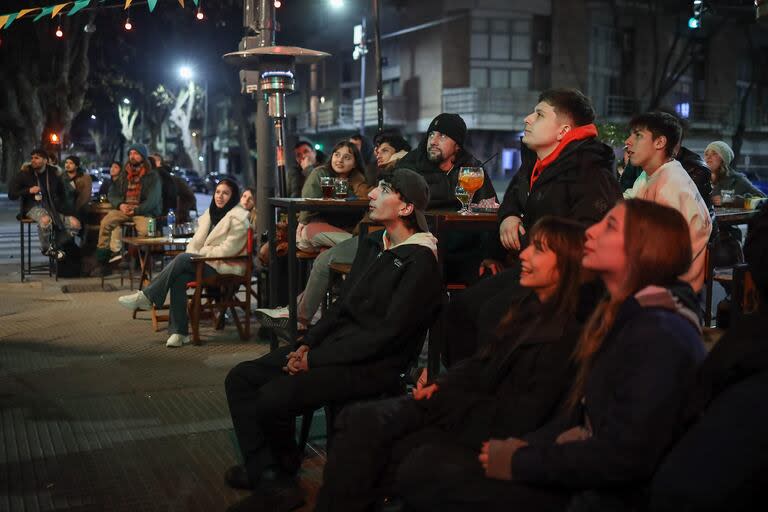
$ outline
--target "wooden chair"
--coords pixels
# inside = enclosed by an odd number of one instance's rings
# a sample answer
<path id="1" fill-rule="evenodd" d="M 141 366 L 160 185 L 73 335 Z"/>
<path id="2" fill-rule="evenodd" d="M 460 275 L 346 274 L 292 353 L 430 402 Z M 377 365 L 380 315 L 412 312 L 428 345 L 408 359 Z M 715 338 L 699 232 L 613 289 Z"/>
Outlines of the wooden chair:
<path id="1" fill-rule="evenodd" d="M 194 257 L 190 260 L 195 264 L 196 270 L 195 281 L 188 283 L 188 289 L 193 289 L 194 293 L 190 297 L 189 311 L 190 323 L 193 344 L 200 344 L 199 325 L 200 320 L 204 313 L 208 313 L 214 320 L 214 324 L 218 330 L 224 327 L 225 311 L 230 310 L 241 339 L 246 340 L 250 339 L 251 310 L 251 282 L 253 270 L 253 231 L 249 227 L 244 254 L 238 256 L 222 257 Z M 204 264 L 214 261 L 236 263 L 244 263 L 245 271 L 243 275 L 233 274 L 218 274 L 211 277 L 203 278 Z M 244 313 L 242 320 L 235 309 L 241 308 Z M 244 291 L 244 298 L 239 300 L 238 295 L 242 287 Z"/>

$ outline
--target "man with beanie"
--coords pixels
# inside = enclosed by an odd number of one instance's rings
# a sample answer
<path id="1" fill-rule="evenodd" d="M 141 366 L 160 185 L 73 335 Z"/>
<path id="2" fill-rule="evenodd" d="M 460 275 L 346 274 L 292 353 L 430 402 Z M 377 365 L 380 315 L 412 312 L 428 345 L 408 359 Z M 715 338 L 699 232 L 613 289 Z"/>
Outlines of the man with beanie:
<path id="1" fill-rule="evenodd" d="M 256 510 L 292 510 L 305 501 L 295 478 L 303 457 L 294 441 L 295 416 L 328 405 L 337 407 L 351 401 L 401 392 L 400 376 L 419 353 L 427 330 L 434 320 L 442 286 L 436 253 L 436 239 L 428 232 L 424 211 L 428 203 L 429 190 L 423 177 L 410 169 L 397 169 L 368 194 L 370 218 L 386 227 L 362 240 L 353 265 L 339 298 L 324 317 L 310 329 L 297 347 L 279 348 L 256 360 L 241 363 L 229 372 L 225 384 L 230 411 L 245 465 L 231 467 L 224 477 L 231 487 L 252 489 L 255 494 L 229 508 L 230 512 Z"/>
<path id="2" fill-rule="evenodd" d="M 444 362 L 449 366 L 472 355 L 481 343 L 487 339 L 509 306 L 509 290 L 518 286 L 520 268 L 517 256 L 527 245 L 526 233 L 543 216 L 557 216 L 575 220 L 588 226 L 599 221 L 621 196 L 619 185 L 613 170 L 614 156 L 613 149 L 598 140 L 594 109 L 589 98 L 576 89 L 558 88 L 542 92 L 532 113 L 525 118 L 524 134 L 521 141 L 522 165 L 508 186 L 498 213 L 499 230 L 491 250 L 479 268 L 479 274 L 489 276 L 453 298 L 445 313 L 446 331 Z M 509 268 L 502 270 L 505 260 L 510 263 Z"/>
<path id="3" fill-rule="evenodd" d="M 712 201 L 717 206 L 722 205 L 721 194 L 721 190 L 732 190 L 734 195 L 742 198 L 747 195 L 759 197 L 765 197 L 765 194 L 752 184 L 745 175 L 734 170 L 731 166 L 735 154 L 728 144 L 723 141 L 714 141 L 707 146 L 704 153 L 704 160 L 711 173 L 712 189 Z"/>
<path id="4" fill-rule="evenodd" d="M 120 224 L 130 221 L 135 223 L 135 228 L 138 236 L 147 236 L 147 222 L 149 217 L 156 217 L 162 214 L 162 199 L 161 182 L 158 174 L 151 166 L 148 160 L 148 151 L 146 146 L 142 144 L 133 144 L 128 149 L 128 161 L 124 167 L 124 172 L 120 173 L 109 189 L 108 200 L 115 209 L 107 213 L 100 223 L 97 247 L 97 260 L 104 265 L 114 256 L 110 248 L 110 239 L 114 230 L 119 229 Z"/>
<path id="5" fill-rule="evenodd" d="M 65 254 L 57 248 L 57 244 L 53 243 L 55 230 L 78 230 L 80 225 L 76 227 L 70 224 L 74 218 L 63 214 L 68 213 L 64 184 L 56 168 L 49 164 L 49 156 L 45 150 L 39 148 L 32 150 L 29 164 L 23 166 L 20 172 L 14 176 L 9 185 L 8 192 L 9 200 L 21 199 L 21 215 L 34 220 L 38 225 L 38 229 L 41 251 L 44 255 L 51 256 L 61 260 Z"/>
<path id="6" fill-rule="evenodd" d="M 464 121 L 458 114 L 448 113 L 441 113 L 432 120 L 424 137 L 418 146 L 398 161 L 396 168 L 411 168 L 423 175 L 430 188 L 430 198 L 429 209 L 458 209 L 461 205 L 455 194 L 460 167 L 480 167 L 481 162 L 466 150 L 467 127 Z M 440 242 L 445 249 L 446 257 L 444 263 L 448 281 L 469 284 L 475 281 L 477 277 L 476 268 L 482 259 L 487 237 L 483 234 L 463 232 L 450 232 L 444 234 Z M 487 173 L 484 169 L 484 184 L 474 195 L 474 203 L 488 198 L 496 201 L 496 192 Z"/>
<path id="7" fill-rule="evenodd" d="M 74 155 L 65 158 L 64 165 L 65 174 L 64 177 L 65 187 L 68 200 L 68 210 L 71 211 L 76 218 L 80 227 L 85 219 L 85 210 L 91 198 L 92 190 L 92 179 L 90 175 L 82 170 L 80 158 Z"/>

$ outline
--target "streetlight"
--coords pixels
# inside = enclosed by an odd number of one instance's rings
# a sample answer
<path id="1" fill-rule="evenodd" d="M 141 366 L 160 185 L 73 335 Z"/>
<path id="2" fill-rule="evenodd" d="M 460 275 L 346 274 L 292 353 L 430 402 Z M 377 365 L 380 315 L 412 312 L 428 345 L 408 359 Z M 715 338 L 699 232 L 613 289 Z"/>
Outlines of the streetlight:
<path id="1" fill-rule="evenodd" d="M 131 101 L 127 98 L 123 98 L 122 102 L 126 105 L 130 105 L 131 103 Z"/>
<path id="2" fill-rule="evenodd" d="M 91 120 L 96 120 L 96 116 L 95 114 L 91 114 L 90 116 Z"/>
<path id="3" fill-rule="evenodd" d="M 343 7 L 344 5 L 344 0 L 330 0 L 330 6 L 335 9 L 339 9 Z"/>
<path id="4" fill-rule="evenodd" d="M 179 69 L 179 74 L 183 80 L 190 80 L 193 78 L 194 74 L 193 70 L 190 66 L 186 65 L 182 65 Z"/>

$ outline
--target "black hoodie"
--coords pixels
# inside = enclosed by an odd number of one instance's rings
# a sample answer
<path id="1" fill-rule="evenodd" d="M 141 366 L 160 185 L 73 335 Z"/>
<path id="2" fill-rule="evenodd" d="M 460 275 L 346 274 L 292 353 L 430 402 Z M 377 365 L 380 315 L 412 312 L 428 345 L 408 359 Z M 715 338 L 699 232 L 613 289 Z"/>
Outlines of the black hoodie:
<path id="1" fill-rule="evenodd" d="M 409 168 L 419 173 L 425 178 L 430 190 L 428 209 L 457 208 L 461 205 L 455 195 L 455 189 L 458 183 L 458 175 L 460 167 L 479 167 L 481 162 L 462 147 L 459 151 L 453 166 L 450 171 L 446 172 L 440 169 L 439 165 L 429 160 L 427 154 L 427 139 L 425 136 L 418 146 L 406 154 L 397 164 L 395 168 Z M 473 204 L 487 198 L 496 198 L 496 193 L 487 172 L 484 170 L 485 177 L 483 185 L 474 195 Z"/>
<path id="2" fill-rule="evenodd" d="M 567 218 L 583 223 L 585 227 L 598 222 L 621 197 L 621 190 L 613 171 L 614 153 L 610 147 L 594 138 L 572 141 L 563 150 L 560 156 L 551 164 L 543 170 L 531 189 L 530 182 L 531 174 L 536 161 L 536 154 L 523 145 L 521 167 L 508 186 L 498 213 L 499 224 L 510 215 L 520 217 L 527 233 L 539 218 L 550 215 Z M 497 235 L 497 258 L 505 253 Z"/>

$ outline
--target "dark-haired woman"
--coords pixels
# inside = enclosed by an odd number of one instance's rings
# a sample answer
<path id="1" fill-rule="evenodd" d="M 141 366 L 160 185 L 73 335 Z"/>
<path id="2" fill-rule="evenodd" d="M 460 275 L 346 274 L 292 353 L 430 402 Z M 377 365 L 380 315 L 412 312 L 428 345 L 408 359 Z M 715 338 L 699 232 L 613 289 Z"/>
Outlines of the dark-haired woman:
<path id="1" fill-rule="evenodd" d="M 170 307 L 168 331 L 170 335 L 165 345 L 169 347 L 179 347 L 189 342 L 186 287 L 187 283 L 195 279 L 195 266 L 190 259 L 194 256 L 217 257 L 237 256 L 247 251 L 247 234 L 249 226 L 249 214 L 254 206 L 253 195 L 248 189 L 241 197 L 236 183 L 228 179 L 223 179 L 217 184 L 210 207 L 200 218 L 198 229 L 187 247 L 186 252 L 177 256 L 144 290 L 119 298 L 120 304 L 129 309 L 150 309 L 152 305 L 161 306 L 170 290 Z M 217 273 L 243 275 L 245 270 L 244 265 L 230 262 L 213 261 L 204 265 L 204 277 L 212 276 Z"/>
<path id="2" fill-rule="evenodd" d="M 334 147 L 328 163 L 314 169 L 305 182 L 301 194 L 303 198 L 322 198 L 321 178 L 325 177 L 347 179 L 349 187 L 349 194 L 366 199 L 368 192 L 373 188 L 366 184 L 365 173 L 365 166 L 359 150 L 355 144 L 346 140 L 337 143 Z M 296 239 L 298 248 L 305 251 L 319 251 L 321 247 L 329 247 L 352 236 L 350 232 L 361 219 L 363 214 L 357 212 L 349 214 L 345 213 L 325 214 L 302 212 L 299 217 Z"/>
<path id="3" fill-rule="evenodd" d="M 598 274 L 608 290 L 608 297 L 598 306 L 582 333 L 574 356 L 580 367 L 562 413 L 525 438 L 493 439 L 483 444 L 479 454 L 442 451 L 433 446 L 414 450 L 403 464 L 397 480 L 398 489 L 408 505 L 415 510 L 592 510 L 622 510 L 633 502 L 636 493 L 646 484 L 675 433 L 687 388 L 704 356 L 697 316 L 680 305 L 666 287 L 678 284 L 677 277 L 685 272 L 691 261 L 691 245 L 687 222 L 677 210 L 654 203 L 635 199 L 617 204 L 600 223 L 588 228 L 582 265 Z M 458 491 L 444 486 L 443 482 L 457 482 L 453 469 L 444 462 L 455 459 L 467 463 L 474 458 L 476 470 Z M 430 460 L 435 469 L 429 480 L 415 473 L 419 460 Z"/>
<path id="4" fill-rule="evenodd" d="M 502 321 L 492 342 L 428 386 L 418 385 L 412 397 L 404 397 L 347 407 L 339 416 L 332 449 L 325 467 L 324 482 L 318 498 L 317 510 L 343 510 L 348 512 L 370 510 L 388 491 L 391 474 L 410 449 L 426 444 L 433 446 L 455 446 L 472 453 L 488 437 L 519 435 L 536 429 L 551 415 L 571 384 L 574 374 L 571 358 L 580 330 L 576 315 L 583 243 L 583 226 L 572 221 L 550 217 L 541 219 L 533 229 L 530 245 L 521 253 L 522 269 L 519 291 L 513 306 Z M 432 462 L 425 458 L 422 462 L 428 478 Z M 473 459 L 471 469 L 479 465 Z"/>

